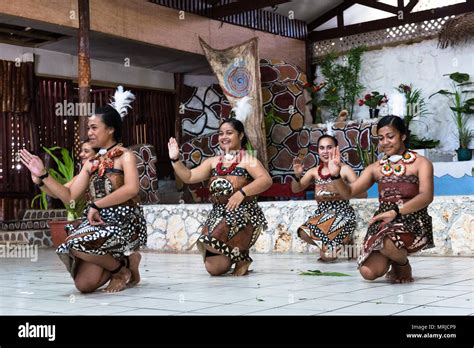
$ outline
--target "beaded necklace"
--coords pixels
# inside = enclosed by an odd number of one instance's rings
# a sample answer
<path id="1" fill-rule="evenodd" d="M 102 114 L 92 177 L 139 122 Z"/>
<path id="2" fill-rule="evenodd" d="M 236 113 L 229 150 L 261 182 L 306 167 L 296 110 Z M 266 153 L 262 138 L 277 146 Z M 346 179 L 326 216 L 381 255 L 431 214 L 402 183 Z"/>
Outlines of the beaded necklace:
<path id="1" fill-rule="evenodd" d="M 237 166 L 240 162 L 242 157 L 243 151 L 244 150 L 240 150 L 239 154 L 237 155 L 236 159 L 230 166 L 225 169 L 223 169 L 223 162 L 224 156 L 220 156 L 219 161 L 215 169 L 217 173 L 219 176 L 223 176 L 228 174 L 232 172 Z"/>
<path id="2" fill-rule="evenodd" d="M 397 176 L 403 176 L 406 172 L 406 165 L 413 163 L 416 159 L 416 155 L 414 151 L 406 150 L 401 156 L 399 155 L 389 156 L 385 155 L 379 162 L 381 166 L 381 173 L 385 176 L 391 176 L 393 173 Z M 401 161 L 404 163 L 397 163 Z M 393 165 L 390 163 L 393 162 Z"/>
<path id="3" fill-rule="evenodd" d="M 323 175 L 322 172 L 323 167 L 324 169 L 324 165 L 321 161 L 321 163 L 318 167 L 318 174 L 321 180 L 328 180 L 331 176 L 331 174 L 330 173 L 326 175 Z"/>

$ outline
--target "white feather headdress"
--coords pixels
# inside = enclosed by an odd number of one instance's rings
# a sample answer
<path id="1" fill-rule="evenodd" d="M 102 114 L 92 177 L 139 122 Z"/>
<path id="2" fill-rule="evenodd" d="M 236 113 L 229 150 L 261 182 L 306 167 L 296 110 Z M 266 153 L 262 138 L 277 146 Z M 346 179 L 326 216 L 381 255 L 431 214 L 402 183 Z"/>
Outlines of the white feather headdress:
<path id="1" fill-rule="evenodd" d="M 326 132 L 327 135 L 334 136 L 334 133 L 332 127 L 334 123 L 335 122 L 326 122 L 327 129 Z"/>
<path id="2" fill-rule="evenodd" d="M 124 91 L 123 86 L 118 86 L 113 96 L 113 100 L 108 104 L 111 106 L 120 114 L 121 118 L 123 118 L 127 115 L 128 111 L 127 108 L 131 108 L 131 104 L 135 99 L 135 98 L 134 94 L 129 91 Z"/>
<path id="3" fill-rule="evenodd" d="M 251 116 L 252 110 L 252 106 L 250 102 L 252 98 L 247 96 L 244 96 L 244 97 L 237 101 L 235 107 L 231 109 L 235 113 L 235 118 L 245 124 L 245 121 L 250 114 Z"/>

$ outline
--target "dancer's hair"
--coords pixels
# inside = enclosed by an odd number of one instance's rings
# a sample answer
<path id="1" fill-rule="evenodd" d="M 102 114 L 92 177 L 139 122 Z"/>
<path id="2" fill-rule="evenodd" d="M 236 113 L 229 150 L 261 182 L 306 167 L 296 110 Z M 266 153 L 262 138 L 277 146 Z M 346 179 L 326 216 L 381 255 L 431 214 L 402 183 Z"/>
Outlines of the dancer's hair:
<path id="1" fill-rule="evenodd" d="M 404 142 L 405 146 L 408 143 L 410 135 L 410 131 L 406 126 L 404 122 L 400 117 L 392 115 L 389 115 L 382 117 L 377 124 L 377 132 L 382 128 L 386 126 L 391 126 L 398 130 L 402 135 L 406 135 L 406 138 Z"/>
<path id="2" fill-rule="evenodd" d="M 227 118 L 222 122 L 220 126 L 221 126 L 226 123 L 230 123 L 235 130 L 240 134 L 243 134 L 243 137 L 241 141 L 241 147 L 243 148 L 247 146 L 248 140 L 244 130 L 244 126 L 242 122 L 234 118 Z"/>
<path id="3" fill-rule="evenodd" d="M 320 137 L 319 138 L 317 142 L 317 147 L 319 150 L 319 145 L 321 140 L 325 138 L 331 139 L 334 142 L 335 146 L 338 146 L 338 140 L 333 136 L 328 134 L 324 134 Z"/>

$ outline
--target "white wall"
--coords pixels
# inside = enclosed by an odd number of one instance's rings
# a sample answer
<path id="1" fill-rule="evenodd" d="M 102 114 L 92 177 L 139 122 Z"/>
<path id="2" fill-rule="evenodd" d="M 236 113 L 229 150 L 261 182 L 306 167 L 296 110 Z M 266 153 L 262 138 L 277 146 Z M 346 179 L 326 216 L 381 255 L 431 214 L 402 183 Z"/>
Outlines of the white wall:
<path id="1" fill-rule="evenodd" d="M 452 112 L 448 106 L 447 98 L 441 95 L 435 96 L 428 100 L 430 95 L 441 89 L 450 89 L 450 80 L 448 76 L 441 76 L 457 71 L 467 73 L 471 76 L 471 81 L 474 81 L 474 46 L 472 42 L 455 48 L 450 47 L 445 49 L 437 49 L 437 40 L 433 39 L 409 45 L 401 45 L 394 47 L 385 47 L 379 50 L 365 52 L 362 57 L 361 82 L 365 87 L 363 95 L 373 90 L 387 94 L 391 100 L 396 92 L 395 88 L 402 83 L 408 84 L 412 83 L 415 88 L 421 88 L 428 105 L 428 110 L 433 114 L 414 122 L 410 125 L 414 133 L 426 137 L 441 140 L 439 148 L 448 151 L 457 149 L 458 145 L 456 129 L 451 118 Z M 369 111 L 367 106 L 357 107 L 356 105 L 354 119 L 368 118 Z M 393 112 L 392 106 L 382 109 L 381 115 Z M 469 123 L 474 130 L 474 115 Z M 474 148 L 474 142 L 471 142 L 470 148 Z"/>
<path id="2" fill-rule="evenodd" d="M 124 84 L 143 87 L 172 90 L 174 89 L 174 78 L 172 73 L 163 72 L 131 66 L 127 68 L 122 64 L 107 62 L 91 59 L 91 70 L 92 80 L 120 84 Z M 0 43 L 0 59 L 9 60 L 13 61 L 20 57 L 26 53 L 35 53 L 35 72 L 39 75 L 45 75 L 66 78 L 77 78 L 77 56 L 42 49 L 25 47 L 3 44 Z"/>

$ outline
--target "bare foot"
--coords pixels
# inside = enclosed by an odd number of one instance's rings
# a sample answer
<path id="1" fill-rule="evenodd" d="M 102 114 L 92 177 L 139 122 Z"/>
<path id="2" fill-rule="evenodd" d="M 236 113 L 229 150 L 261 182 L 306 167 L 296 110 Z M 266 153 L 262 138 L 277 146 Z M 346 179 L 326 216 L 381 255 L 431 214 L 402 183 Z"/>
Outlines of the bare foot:
<path id="1" fill-rule="evenodd" d="M 318 258 L 318 261 L 321 262 L 335 262 L 337 259 L 337 252 L 335 253 L 331 251 L 325 250 L 327 251 L 321 250 L 320 251 L 320 258 Z"/>
<path id="2" fill-rule="evenodd" d="M 126 267 L 122 267 L 122 269 L 118 272 L 112 275 L 111 279 L 108 285 L 103 291 L 106 292 L 117 292 L 121 291 L 126 287 L 127 283 L 130 279 L 131 275 L 131 272 Z"/>
<path id="3" fill-rule="evenodd" d="M 396 280 L 398 276 L 396 267 L 395 263 L 392 262 L 390 265 L 390 269 L 386 274 L 385 278 L 389 281 L 393 283 L 397 281 Z"/>
<path id="4" fill-rule="evenodd" d="M 407 264 L 402 266 L 400 265 L 396 265 L 396 272 L 395 270 L 396 277 L 394 281 L 396 283 L 409 283 L 414 281 L 413 277 L 412 276 L 412 270 L 410 265 L 407 261 Z"/>
<path id="5" fill-rule="evenodd" d="M 232 273 L 233 276 L 243 276 L 248 274 L 248 269 L 252 262 L 250 261 L 241 261 L 236 263 L 234 270 Z"/>
<path id="6" fill-rule="evenodd" d="M 129 286 L 133 286 L 137 285 L 140 281 L 139 265 L 142 257 L 140 253 L 138 252 L 133 252 L 129 257 L 129 269 L 131 273 L 131 276 L 129 281 L 127 285 Z"/>

